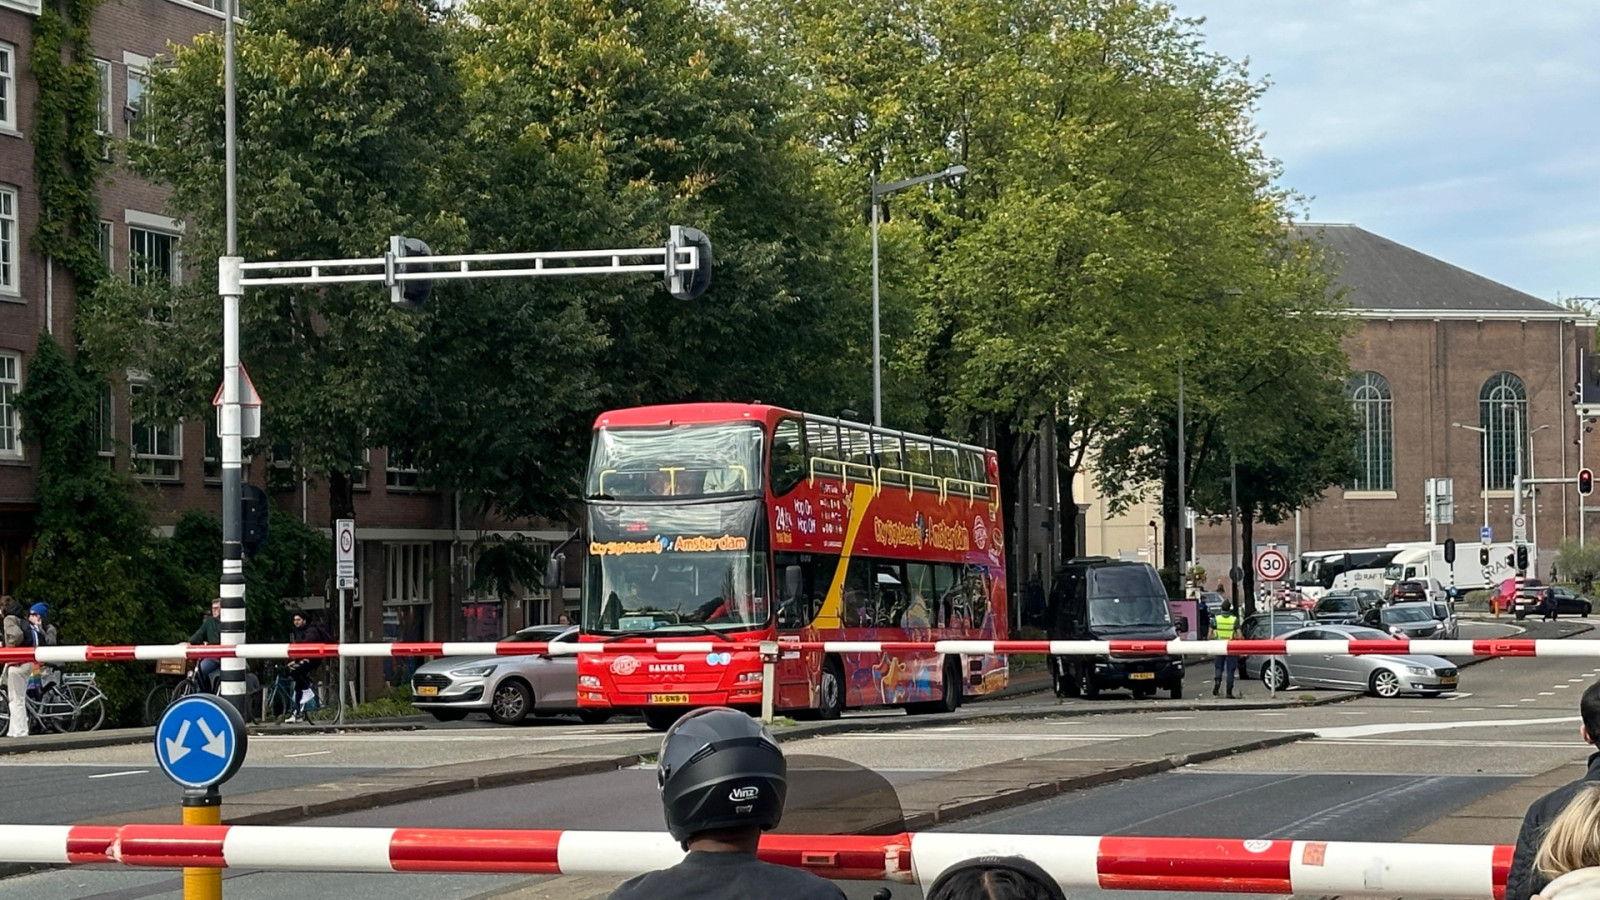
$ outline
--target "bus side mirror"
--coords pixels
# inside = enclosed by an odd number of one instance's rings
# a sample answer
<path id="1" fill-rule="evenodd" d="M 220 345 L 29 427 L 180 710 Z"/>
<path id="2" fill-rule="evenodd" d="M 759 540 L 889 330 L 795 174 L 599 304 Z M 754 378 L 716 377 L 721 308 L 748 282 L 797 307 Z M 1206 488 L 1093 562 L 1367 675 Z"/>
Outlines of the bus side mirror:
<path id="1" fill-rule="evenodd" d="M 801 593 L 802 574 L 800 565 L 789 565 L 784 568 L 784 595 L 785 600 L 798 598 Z"/>

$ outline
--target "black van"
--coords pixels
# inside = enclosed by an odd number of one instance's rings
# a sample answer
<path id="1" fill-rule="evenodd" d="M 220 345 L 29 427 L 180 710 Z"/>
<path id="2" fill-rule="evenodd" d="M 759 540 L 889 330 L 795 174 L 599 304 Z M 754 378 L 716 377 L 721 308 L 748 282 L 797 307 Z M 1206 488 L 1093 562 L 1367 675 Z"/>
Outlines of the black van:
<path id="1" fill-rule="evenodd" d="M 1101 556 L 1070 559 L 1057 571 L 1047 607 L 1047 627 L 1050 640 L 1091 640 L 1140 639 L 1167 641 L 1176 639 L 1180 628 L 1172 621 L 1167 593 L 1154 567 L 1149 564 Z M 1126 688 L 1137 698 L 1153 697 L 1157 689 L 1165 689 L 1173 699 L 1182 697 L 1184 669 L 1181 657 L 1163 655 L 1150 657 L 1080 656 L 1051 656 L 1050 663 L 1057 696 L 1095 698 L 1101 689 Z"/>

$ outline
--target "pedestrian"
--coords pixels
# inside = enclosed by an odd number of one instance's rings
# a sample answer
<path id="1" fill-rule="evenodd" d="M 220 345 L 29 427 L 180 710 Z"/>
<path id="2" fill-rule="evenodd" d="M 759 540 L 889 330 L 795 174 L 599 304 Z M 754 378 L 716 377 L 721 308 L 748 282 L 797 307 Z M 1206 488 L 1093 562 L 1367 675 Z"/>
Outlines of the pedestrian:
<path id="1" fill-rule="evenodd" d="M 1581 787 L 1567 804 L 1551 822 L 1536 852 L 1534 866 L 1539 875 L 1552 880 L 1537 896 L 1549 898 L 1558 894 L 1568 898 L 1575 897 L 1582 893 L 1592 897 L 1600 894 L 1600 835 L 1600 783 L 1589 783 Z"/>
<path id="2" fill-rule="evenodd" d="M 1213 696 L 1218 696 L 1224 685 L 1224 675 L 1226 678 L 1226 696 L 1230 699 L 1235 699 L 1234 684 L 1238 661 L 1236 656 L 1225 654 L 1214 657 L 1214 673 Z M 1213 618 L 1211 640 L 1228 641 L 1234 639 L 1237 632 L 1239 621 L 1231 601 L 1224 601 L 1221 614 Z"/>
<path id="3" fill-rule="evenodd" d="M 1547 587 L 1540 592 L 1540 607 L 1542 614 L 1542 619 L 1546 621 L 1555 621 L 1557 617 L 1557 603 L 1553 588 Z"/>
<path id="4" fill-rule="evenodd" d="M 631 878 L 609 896 L 613 900 L 735 900 L 758 897 L 780 900 L 846 900 L 839 887 L 807 871 L 759 861 L 757 851 L 762 832 L 779 825 L 788 788 L 787 766 L 781 749 L 765 726 L 743 713 L 724 707 L 706 707 L 693 710 L 678 720 L 664 736 L 656 770 L 669 834 L 689 853 L 678 865 Z"/>
<path id="5" fill-rule="evenodd" d="M 26 704 L 28 683 L 33 667 L 32 662 L 25 664 L 15 663 L 4 666 L 3 678 L 8 700 L 9 727 L 7 737 L 27 737 L 29 733 L 27 708 Z M 21 605 L 10 595 L 2 595 L 0 601 L 0 628 L 3 632 L 3 643 L 6 648 L 37 646 L 34 630 L 26 621 Z"/>
<path id="6" fill-rule="evenodd" d="M 210 613 L 196 630 L 188 639 L 190 645 L 221 645 L 220 624 L 222 601 L 219 596 L 211 600 Z M 220 663 L 218 659 L 208 657 L 200 660 L 198 664 L 198 679 L 201 689 L 208 692 L 214 692 L 216 679 L 220 669 Z"/>
<path id="7" fill-rule="evenodd" d="M 957 863 L 939 875 L 926 895 L 927 900 L 1065 900 L 1065 893 L 1058 883 L 1036 863 L 1021 856 L 1004 857 L 981 857 Z"/>
<path id="8" fill-rule="evenodd" d="M 1590 755 L 1584 777 L 1548 793 L 1531 804 L 1527 810 L 1517 837 L 1513 856 L 1507 879 L 1504 900 L 1527 900 L 1540 893 L 1551 880 L 1539 871 L 1535 864 L 1536 856 L 1552 823 L 1582 789 L 1591 785 L 1600 785 L 1600 751 Z M 1584 743 L 1594 745 L 1600 733 L 1600 681 L 1585 689 L 1580 699 L 1579 710 L 1581 722 L 1580 735 Z"/>
<path id="9" fill-rule="evenodd" d="M 296 658 L 289 661 L 285 669 L 294 681 L 294 709 L 285 720 L 284 724 L 304 722 L 306 709 L 316 698 L 315 689 L 312 684 L 313 678 L 321 663 L 321 658 Z M 290 638 L 290 644 L 317 643 L 333 643 L 331 636 L 320 625 L 310 622 L 304 611 L 296 610 L 291 615 L 293 629 Z"/>

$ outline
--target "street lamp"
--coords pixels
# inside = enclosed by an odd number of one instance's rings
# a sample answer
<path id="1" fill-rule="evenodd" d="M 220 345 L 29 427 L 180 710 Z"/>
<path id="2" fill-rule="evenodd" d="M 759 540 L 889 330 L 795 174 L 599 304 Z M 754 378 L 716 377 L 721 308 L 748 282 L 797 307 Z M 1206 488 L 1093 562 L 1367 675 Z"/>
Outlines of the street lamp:
<path id="1" fill-rule="evenodd" d="M 1453 422 L 1451 426 L 1476 432 L 1483 436 L 1481 443 L 1483 452 L 1481 481 L 1480 488 L 1481 492 L 1480 497 L 1483 510 L 1483 525 L 1486 530 L 1489 524 L 1488 496 L 1487 498 L 1489 461 L 1487 436 L 1488 432 L 1485 428 Z"/>
<path id="2" fill-rule="evenodd" d="M 1552 426 L 1547 423 L 1531 430 L 1528 432 L 1529 480 L 1532 484 L 1530 495 L 1532 530 L 1532 541 L 1536 554 L 1539 545 L 1538 534 L 1537 501 L 1538 481 L 1534 469 L 1536 456 L 1534 452 L 1533 435 Z"/>
<path id="3" fill-rule="evenodd" d="M 963 165 L 955 164 L 938 172 L 878 185 L 874 172 L 871 184 L 872 295 L 873 411 L 873 425 L 882 426 L 881 387 L 879 268 L 879 243 L 880 205 L 879 198 L 921 184 L 949 180 L 966 174 L 969 170 Z"/>

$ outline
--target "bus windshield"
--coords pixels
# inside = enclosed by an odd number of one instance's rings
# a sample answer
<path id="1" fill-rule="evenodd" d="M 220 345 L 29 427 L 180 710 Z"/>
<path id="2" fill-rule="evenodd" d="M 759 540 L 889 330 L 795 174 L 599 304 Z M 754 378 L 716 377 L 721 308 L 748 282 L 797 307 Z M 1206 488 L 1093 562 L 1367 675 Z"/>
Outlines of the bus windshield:
<path id="1" fill-rule="evenodd" d="M 583 631 L 611 635 L 664 632 L 755 630 L 764 627 L 770 620 L 762 505 L 758 500 L 730 503 L 663 506 L 590 505 L 589 516 L 591 543 L 584 587 Z"/>
<path id="2" fill-rule="evenodd" d="M 755 494 L 762 490 L 763 428 L 758 422 L 742 422 L 638 428 L 602 428 L 595 431 L 585 495 L 592 499 L 653 499 L 661 497 L 699 497 Z"/>

